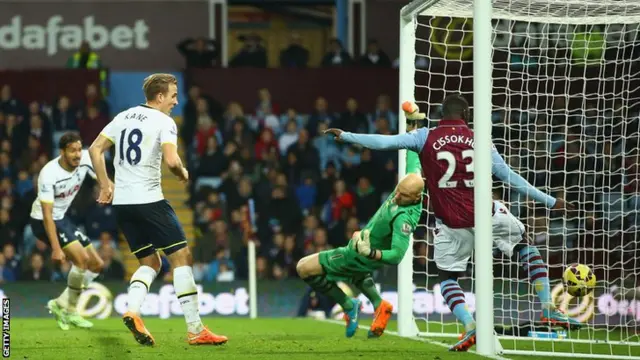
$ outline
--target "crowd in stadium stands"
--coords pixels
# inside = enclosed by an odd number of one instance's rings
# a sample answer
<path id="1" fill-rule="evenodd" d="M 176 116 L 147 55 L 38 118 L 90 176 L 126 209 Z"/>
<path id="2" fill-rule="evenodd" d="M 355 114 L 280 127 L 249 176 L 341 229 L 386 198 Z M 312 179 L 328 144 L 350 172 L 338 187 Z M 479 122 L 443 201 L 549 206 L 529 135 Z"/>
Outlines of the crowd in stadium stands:
<path id="1" fill-rule="evenodd" d="M 281 279 L 295 276 L 295 263 L 303 256 L 346 243 L 353 232 L 363 226 L 397 182 L 397 152 L 370 151 L 337 142 L 322 132 L 330 126 L 361 133 L 394 134 L 398 129 L 398 116 L 389 96 L 380 95 L 374 109 L 362 109 L 355 98 L 346 99 L 344 104 L 330 104 L 322 97 L 315 99 L 314 111 L 304 114 L 294 109 L 282 108 L 267 89 L 259 90 L 254 108 L 243 108 L 237 103 L 221 104 L 194 86 L 187 91 L 180 134 L 192 180 L 189 185 L 189 205 L 193 208 L 196 233 L 194 248 L 194 271 L 197 281 L 226 281 L 247 278 L 247 205 L 250 198 L 258 215 L 255 235 L 259 243 L 257 263 L 258 278 Z M 509 164 L 531 182 L 556 196 L 563 195 L 579 204 L 580 215 L 566 221 L 539 207 L 530 207 L 526 198 L 515 196 L 515 191 L 496 191 L 496 196 L 510 202 L 512 211 L 526 222 L 535 243 L 548 245 L 551 267 L 582 256 L 576 251 L 568 251 L 564 260 L 561 249 L 613 249 L 636 232 L 620 232 L 636 226 L 638 179 L 638 115 L 619 105 L 609 107 L 589 105 L 587 110 L 571 111 L 562 97 L 557 97 L 546 110 L 494 111 L 494 142 Z M 70 265 L 52 266 L 48 245 L 34 237 L 28 224 L 31 205 L 36 197 L 38 172 L 46 162 L 58 154 L 57 141 L 65 131 L 78 130 L 86 147 L 90 144 L 113 114 L 95 85 L 88 85 L 84 102 L 72 105 L 63 93 L 52 105 L 34 103 L 26 104 L 13 97 L 9 85 L 0 88 L 0 282 L 19 280 L 63 281 Z M 105 261 L 105 271 L 98 280 L 125 280 L 125 273 L 117 230 L 112 207 L 96 205 L 96 184 L 89 178 L 70 210 L 71 218 L 82 227 Z M 207 47 L 207 42 L 187 40 L 179 46 L 189 63 L 209 62 L 197 56 Z M 414 266 L 419 275 L 427 266 L 427 246 L 425 241 L 416 241 Z M 330 66 L 352 61 L 336 42 L 323 62 Z M 304 53 L 296 48 L 283 53 L 283 63 L 304 61 Z M 359 62 L 379 61 L 376 44 L 371 42 L 368 53 Z M 415 235 L 417 239 L 427 239 L 432 235 L 422 226 Z M 608 255 L 608 262 L 623 261 L 620 251 Z M 439 109 L 435 106 L 427 110 L 431 119 L 439 119 Z M 421 223 L 434 221 L 426 216 Z"/>
<path id="2" fill-rule="evenodd" d="M 295 264 L 302 256 L 346 243 L 352 234 L 368 220 L 397 181 L 397 153 L 364 150 L 340 143 L 321 133 L 329 126 L 362 133 L 392 134 L 397 132 L 398 118 L 388 96 L 380 95 L 375 109 L 361 109 L 355 99 L 348 99 L 345 104 L 330 104 L 322 97 L 315 100 L 315 108 L 310 114 L 300 114 L 294 109 L 282 109 L 266 88 L 258 92 L 255 109 L 243 109 L 237 102 L 224 105 L 191 87 L 184 106 L 184 121 L 180 132 L 183 143 L 187 145 L 186 160 L 191 171 L 190 204 L 194 210 L 197 237 L 194 246 L 195 274 L 198 281 L 221 281 L 247 278 L 247 257 L 243 207 L 251 198 L 259 215 L 256 235 L 259 242 L 257 268 L 259 278 L 281 279 L 295 276 Z M 542 210 L 529 214 L 525 205 L 511 207 L 515 214 L 528 219 L 536 243 L 550 243 L 550 250 L 589 246 L 585 241 L 607 241 L 606 249 L 622 243 L 621 229 L 636 225 L 636 219 L 622 218 L 632 205 L 624 194 L 635 194 L 636 153 L 630 153 L 621 139 L 633 142 L 637 151 L 637 115 L 625 114 L 629 120 L 620 119 L 600 128 L 611 141 L 595 142 L 589 126 L 620 115 L 616 108 L 607 113 L 594 111 L 569 113 L 568 123 L 564 104 L 556 103 L 557 111 L 544 114 L 529 112 L 495 113 L 494 139 L 499 150 L 511 165 L 530 181 L 539 185 L 548 184 L 555 195 L 564 190 L 570 200 L 579 200 L 584 215 L 573 221 L 553 220 L 547 223 L 547 212 Z M 47 161 L 57 154 L 56 142 L 62 133 L 69 130 L 79 130 L 85 145 L 89 145 L 109 118 L 109 106 L 90 84 L 84 103 L 72 104 L 62 95 L 50 108 L 37 103 L 25 104 L 13 97 L 8 86 L 2 88 L 0 100 L 0 236 L 2 248 L 0 255 L 0 281 L 28 280 L 63 281 L 70 263 L 57 267 L 51 266 L 48 245 L 32 236 L 28 222 L 31 205 L 36 196 L 38 172 Z M 117 240 L 118 232 L 111 207 L 95 204 L 95 186 L 84 186 L 69 214 L 84 230 L 105 260 L 106 268 L 100 280 L 124 280 L 125 273 Z M 527 200 L 504 193 L 498 196 L 515 203 L 526 204 Z M 417 242 L 416 255 L 424 256 L 427 250 L 425 242 Z M 424 271 L 426 260 L 418 257 L 415 265 Z M 423 227 L 417 239 L 430 237 Z M 438 110 L 433 108 L 429 115 L 436 119 Z M 622 173 L 622 165 L 628 163 L 626 174 Z M 520 146 L 501 139 L 524 144 Z"/>

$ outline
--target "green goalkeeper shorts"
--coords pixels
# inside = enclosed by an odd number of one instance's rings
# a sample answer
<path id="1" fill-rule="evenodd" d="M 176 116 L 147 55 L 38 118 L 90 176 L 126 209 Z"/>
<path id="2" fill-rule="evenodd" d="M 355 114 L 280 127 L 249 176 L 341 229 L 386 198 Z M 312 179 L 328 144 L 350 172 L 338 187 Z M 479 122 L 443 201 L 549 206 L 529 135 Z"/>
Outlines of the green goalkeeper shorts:
<path id="1" fill-rule="evenodd" d="M 329 250 L 323 251 L 319 253 L 319 261 L 325 272 L 329 280 L 336 281 L 341 281 L 352 282 L 369 274 L 380 267 L 381 264 L 371 264 L 370 260 L 358 254 L 347 246 Z"/>

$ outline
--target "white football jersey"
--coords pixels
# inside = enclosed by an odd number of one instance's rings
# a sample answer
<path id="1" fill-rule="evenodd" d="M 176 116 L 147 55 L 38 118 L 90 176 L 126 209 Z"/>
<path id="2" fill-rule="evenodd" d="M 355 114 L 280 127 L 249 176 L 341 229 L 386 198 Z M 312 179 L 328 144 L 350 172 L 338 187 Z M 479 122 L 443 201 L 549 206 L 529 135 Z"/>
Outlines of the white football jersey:
<path id="1" fill-rule="evenodd" d="M 88 173 L 94 180 L 96 176 L 93 169 L 89 154 L 87 150 L 82 150 L 82 154 L 80 164 L 74 171 L 70 172 L 64 169 L 59 162 L 60 156 L 48 162 L 41 170 L 38 177 L 38 195 L 32 206 L 31 217 L 38 220 L 43 220 L 42 206 L 40 202 L 53 203 L 53 220 L 60 220 L 64 218 L 65 214 L 79 191 Z"/>
<path id="2" fill-rule="evenodd" d="M 115 186 L 113 200 L 113 205 L 136 204 L 145 204 L 159 201 L 164 199 L 161 186 L 162 144 L 171 143 L 177 146 L 177 128 L 174 120 L 160 111 L 144 105 L 140 105 L 119 113 L 102 131 L 101 135 L 107 137 L 115 146 L 115 156 L 114 160 L 115 174 Z"/>

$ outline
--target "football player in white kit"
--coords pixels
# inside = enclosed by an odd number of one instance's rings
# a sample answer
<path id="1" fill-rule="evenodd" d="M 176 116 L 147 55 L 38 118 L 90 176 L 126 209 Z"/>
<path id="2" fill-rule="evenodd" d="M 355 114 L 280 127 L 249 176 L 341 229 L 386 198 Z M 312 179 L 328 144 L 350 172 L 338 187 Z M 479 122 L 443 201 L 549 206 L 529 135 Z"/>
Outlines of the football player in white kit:
<path id="1" fill-rule="evenodd" d="M 143 86 L 146 103 L 131 108 L 118 114 L 103 130 L 88 150 L 101 187 L 98 202 L 105 203 L 112 202 L 118 224 L 125 236 L 132 252 L 138 258 L 140 266 L 132 276 L 128 292 L 128 310 L 123 317 L 123 322 L 133 334 L 136 341 L 143 345 L 155 345 L 155 340 L 145 326 L 140 315 L 140 309 L 145 297 L 161 266 L 159 251 L 164 251 L 173 268 L 173 281 L 176 294 L 187 323 L 188 343 L 194 345 L 208 344 L 219 345 L 227 342 L 227 338 L 213 333 L 202 324 L 199 314 L 199 305 L 197 289 L 192 270 L 192 256 L 183 230 L 174 211 L 163 195 L 161 185 L 161 167 L 163 157 L 171 172 L 184 182 L 188 181 L 188 173 L 177 152 L 177 126 L 169 115 L 173 107 L 177 105 L 177 79 L 171 74 L 153 74 L 145 79 Z M 109 182 L 103 153 L 115 144 L 115 190 Z"/>
<path id="2" fill-rule="evenodd" d="M 72 264 L 67 279 L 67 287 L 59 297 L 48 302 L 47 307 L 55 317 L 60 328 L 64 330 L 69 330 L 69 324 L 83 328 L 91 328 L 93 324 L 80 316 L 76 311 L 76 307 L 79 295 L 102 270 L 104 264 L 89 240 L 66 216 L 66 212 L 76 196 L 87 174 L 95 179 L 96 175 L 93 170 L 88 152 L 83 150 L 80 136 L 74 132 L 70 132 L 63 135 L 59 141 L 60 156 L 48 162 L 41 170 L 38 177 L 38 195 L 32 206 L 30 223 L 34 234 L 37 238 L 50 244 L 52 252 L 52 261 L 61 262 L 68 258 Z"/>

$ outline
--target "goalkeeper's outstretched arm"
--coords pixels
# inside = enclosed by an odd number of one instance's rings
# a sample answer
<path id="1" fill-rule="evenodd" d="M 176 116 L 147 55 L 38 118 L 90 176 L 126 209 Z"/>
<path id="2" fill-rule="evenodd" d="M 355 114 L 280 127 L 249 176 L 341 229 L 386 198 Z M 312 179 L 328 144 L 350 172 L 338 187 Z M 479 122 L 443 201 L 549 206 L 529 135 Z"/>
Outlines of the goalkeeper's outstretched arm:
<path id="1" fill-rule="evenodd" d="M 422 175 L 422 171 L 420 159 L 418 153 L 411 150 L 407 150 L 406 155 L 406 172 L 407 174 L 411 173 L 415 173 L 421 175 Z"/>

